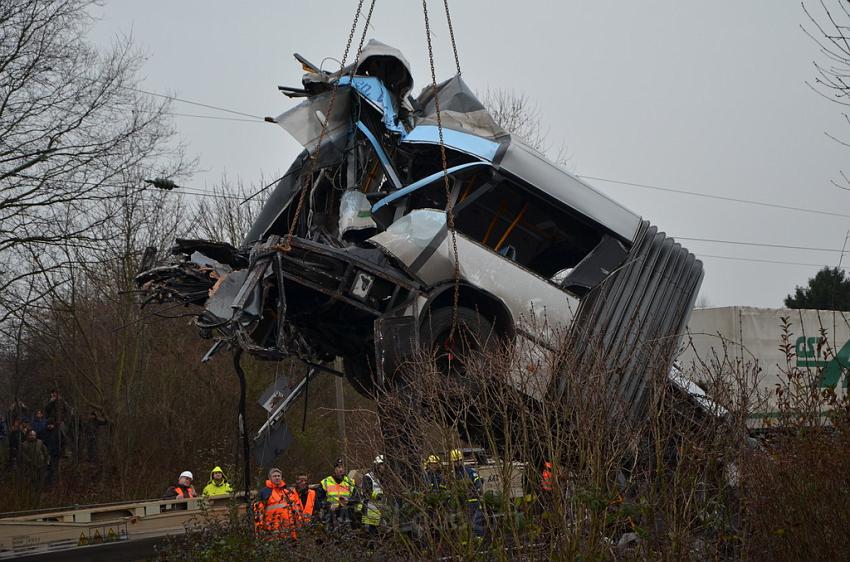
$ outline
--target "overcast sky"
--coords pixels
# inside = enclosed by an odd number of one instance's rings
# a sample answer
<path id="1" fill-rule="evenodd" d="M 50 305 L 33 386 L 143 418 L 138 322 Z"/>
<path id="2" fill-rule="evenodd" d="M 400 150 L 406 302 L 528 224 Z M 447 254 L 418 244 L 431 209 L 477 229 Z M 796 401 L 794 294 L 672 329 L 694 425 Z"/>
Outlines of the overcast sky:
<path id="1" fill-rule="evenodd" d="M 609 0 L 549 2 L 538 0 L 456 0 L 450 3 L 464 78 L 473 89 L 510 89 L 534 101 L 548 124 L 550 143 L 567 147 L 572 171 L 581 175 L 850 214 L 850 193 L 830 185 L 850 157 L 850 150 L 827 138 L 825 131 L 850 141 L 850 127 L 843 121 L 842 108 L 818 96 L 805 84 L 814 78 L 813 60 L 820 58 L 817 47 L 799 27 L 807 21 L 798 2 L 769 0 L 663 1 L 626 2 Z M 216 2 L 193 0 L 115 1 L 99 9 L 92 40 L 105 46 L 120 34 L 129 34 L 150 55 L 144 70 L 146 89 L 259 116 L 276 116 L 296 103 L 277 92 L 277 85 L 299 86 L 302 70 L 291 55 L 296 51 L 317 64 L 325 57 L 341 58 L 357 3 L 351 0 Z M 587 181 L 674 236 L 832 249 L 842 249 L 850 219 L 687 196 L 593 179 Z M 813 275 L 820 265 L 837 265 L 841 253 L 689 241 L 682 242 L 704 261 L 706 273 L 701 294 L 712 306 L 741 305 L 778 307 L 787 293 Z M 185 184 L 204 189 L 219 181 L 223 172 L 251 183 L 284 172 L 301 147 L 276 125 L 255 122 L 174 117 L 190 153 L 199 157 L 201 171 Z M 416 93 L 430 81 L 421 4 L 418 0 L 378 1 L 368 35 L 401 49 L 412 65 Z M 438 79 L 448 78 L 455 70 L 441 1 L 430 0 Z M 221 117 L 237 116 L 176 102 L 174 112 Z M 756 262 L 752 259 L 812 264 L 816 266 Z"/>

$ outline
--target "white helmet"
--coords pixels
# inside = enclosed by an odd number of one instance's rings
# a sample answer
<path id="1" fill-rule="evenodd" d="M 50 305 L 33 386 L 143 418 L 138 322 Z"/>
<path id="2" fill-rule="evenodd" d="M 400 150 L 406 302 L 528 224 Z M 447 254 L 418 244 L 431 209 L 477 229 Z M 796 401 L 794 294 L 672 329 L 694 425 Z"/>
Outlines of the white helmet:
<path id="1" fill-rule="evenodd" d="M 384 462 L 384 455 L 380 454 L 376 456 L 373 462 L 373 464 L 377 465 L 378 464 L 383 464 Z"/>
<path id="2" fill-rule="evenodd" d="M 192 472 L 188 471 L 183 471 L 179 476 L 180 478 L 185 477 L 190 478 L 188 479 L 193 480 L 193 476 Z"/>

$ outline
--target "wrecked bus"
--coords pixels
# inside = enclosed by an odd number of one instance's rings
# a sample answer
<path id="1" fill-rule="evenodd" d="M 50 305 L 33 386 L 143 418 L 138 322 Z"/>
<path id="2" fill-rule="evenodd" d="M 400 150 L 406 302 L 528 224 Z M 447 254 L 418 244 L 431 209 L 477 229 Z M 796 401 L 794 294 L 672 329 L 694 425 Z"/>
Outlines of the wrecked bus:
<path id="1" fill-rule="evenodd" d="M 334 73 L 322 71 L 297 55 L 307 70 L 300 88 L 280 88 L 288 96 L 306 99 L 274 120 L 306 147 L 272 191 L 241 247 L 199 240 L 177 240 L 173 263 L 155 268 L 151 262 L 136 279 L 150 301 L 178 300 L 203 307 L 195 321 L 203 336 L 217 340 L 208 356 L 228 344 L 265 359 L 300 358 L 314 366 L 342 356 L 346 378 L 365 395 L 387 382 L 418 349 L 446 350 L 454 318 L 454 287 L 458 283 L 457 325 L 520 345 L 530 380 L 516 381 L 529 396 L 559 395 L 566 391 L 554 365 L 545 365 L 545 349 L 569 344 L 578 363 L 606 362 L 612 388 L 638 411 L 646 398 L 648 367 L 670 364 L 703 277 L 702 265 L 691 253 L 646 221 L 561 168 L 500 127 L 459 75 L 412 97 L 413 80 L 407 61 L 397 50 L 372 39 L 354 64 Z M 450 229 L 446 208 L 451 209 L 455 232 Z M 289 404 L 301 385 L 282 404 Z"/>

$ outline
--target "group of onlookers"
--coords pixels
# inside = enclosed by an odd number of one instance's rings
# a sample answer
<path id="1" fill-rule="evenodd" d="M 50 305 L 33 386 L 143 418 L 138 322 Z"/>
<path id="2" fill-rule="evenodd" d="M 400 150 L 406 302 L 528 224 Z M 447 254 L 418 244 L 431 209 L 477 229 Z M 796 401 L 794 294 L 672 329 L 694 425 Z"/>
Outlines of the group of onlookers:
<path id="1" fill-rule="evenodd" d="M 0 442 L 5 450 L 6 468 L 29 480 L 34 490 L 40 490 L 42 484 L 54 484 L 59 476 L 61 462 L 70 452 L 73 441 L 71 436 L 80 436 L 88 461 L 97 462 L 98 455 L 99 428 L 107 424 L 106 419 L 93 410 L 88 420 L 78 421 L 73 410 L 57 390 L 53 390 L 44 407 L 35 409 L 32 413 L 22 401 L 16 399 L 8 408 L 8 416 L 0 414 Z"/>

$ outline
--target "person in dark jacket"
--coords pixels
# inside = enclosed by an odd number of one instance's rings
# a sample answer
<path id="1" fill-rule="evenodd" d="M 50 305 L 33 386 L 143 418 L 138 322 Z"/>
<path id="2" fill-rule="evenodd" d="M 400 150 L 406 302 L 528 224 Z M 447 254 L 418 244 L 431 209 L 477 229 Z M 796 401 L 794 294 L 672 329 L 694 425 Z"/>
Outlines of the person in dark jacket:
<path id="1" fill-rule="evenodd" d="M 185 499 L 197 497 L 197 493 L 192 486 L 193 476 L 192 472 L 188 471 L 184 471 L 179 475 L 177 484 L 170 486 L 163 495 L 163 499 Z M 173 506 L 173 510 L 187 510 L 187 503 L 180 503 Z"/>
<path id="2" fill-rule="evenodd" d="M 296 476 L 296 483 L 291 495 L 293 506 L 293 517 L 297 528 L 310 524 L 313 520 L 313 516 L 318 513 L 318 495 L 315 489 L 311 489 L 308 483 L 309 479 L 307 474 L 302 473 Z"/>
<path id="3" fill-rule="evenodd" d="M 424 476 L 425 480 L 425 491 L 430 494 L 440 494 L 446 491 L 446 483 L 441 471 L 441 460 L 439 456 L 432 454 L 426 459 Z"/>
<path id="4" fill-rule="evenodd" d="M 67 423 L 70 421 L 71 414 L 70 407 L 66 401 L 59 394 L 58 390 L 55 389 L 50 392 L 50 397 L 44 408 L 44 413 L 48 419 L 53 419 L 58 427 L 62 428 Z"/>
<path id="5" fill-rule="evenodd" d="M 21 444 L 20 451 L 19 467 L 23 475 L 27 477 L 34 488 L 40 488 L 43 481 L 46 470 L 50 461 L 50 456 L 45 446 L 42 441 L 38 439 L 34 430 L 29 430 L 23 443 Z"/>
<path id="6" fill-rule="evenodd" d="M 16 398 L 11 404 L 9 408 L 9 421 L 19 420 L 23 423 L 30 421 L 29 409 L 23 402 Z"/>
<path id="7" fill-rule="evenodd" d="M 475 469 L 465 465 L 462 452 L 455 448 L 450 454 L 450 459 L 452 463 L 454 491 L 460 500 L 466 504 L 466 508 L 471 524 L 474 536 L 479 538 L 485 535 L 485 519 L 480 502 L 483 495 L 483 481 Z"/>
<path id="8" fill-rule="evenodd" d="M 37 409 L 32 420 L 31 426 L 33 430 L 35 430 L 38 438 L 44 441 L 44 435 L 48 424 L 48 420 L 45 416 L 43 410 Z"/>
<path id="9" fill-rule="evenodd" d="M 42 439 L 48 451 L 50 460 L 47 472 L 47 484 L 52 485 L 59 473 L 59 467 L 62 456 L 64 445 L 62 435 L 54 420 L 50 419 L 47 423 Z"/>
<path id="10" fill-rule="evenodd" d="M 82 432 L 87 454 L 87 461 L 94 463 L 98 463 L 100 459 L 100 449 L 103 440 L 101 434 L 108 422 L 106 418 L 100 416 L 96 410 L 92 410 L 89 415 L 88 419 L 82 423 Z"/>
<path id="11" fill-rule="evenodd" d="M 20 448 L 25 436 L 20 420 L 15 419 L 12 424 L 8 437 L 9 455 L 8 463 L 10 467 L 16 466 L 18 461 Z"/>

